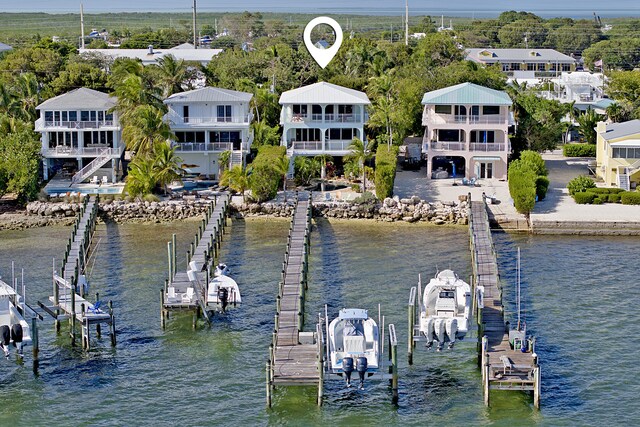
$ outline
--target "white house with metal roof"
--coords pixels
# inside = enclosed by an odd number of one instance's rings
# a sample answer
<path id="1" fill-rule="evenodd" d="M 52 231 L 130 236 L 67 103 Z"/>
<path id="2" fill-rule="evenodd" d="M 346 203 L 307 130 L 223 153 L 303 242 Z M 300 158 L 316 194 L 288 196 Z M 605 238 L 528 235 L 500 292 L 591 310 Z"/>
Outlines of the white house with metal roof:
<path id="1" fill-rule="evenodd" d="M 215 179 L 219 178 L 219 157 L 222 152 L 232 151 L 231 166 L 244 164 L 246 157 L 250 150 L 253 138 L 250 126 L 253 116 L 250 111 L 250 103 L 253 95 L 249 93 L 211 87 L 206 87 L 172 95 L 164 101 L 169 110 L 165 117 L 176 137 L 174 143 L 177 152 L 189 170 Z"/>
<path id="2" fill-rule="evenodd" d="M 504 72 L 515 78 L 553 77 L 562 72 L 575 71 L 577 63 L 576 59 L 552 49 L 514 49 L 470 48 L 465 51 L 466 59 L 488 66 L 496 64 L 499 64 Z"/>
<path id="3" fill-rule="evenodd" d="M 122 132 L 117 113 L 113 110 L 117 103 L 117 98 L 89 88 L 80 88 L 47 100 L 37 107 L 41 117 L 35 122 L 35 131 L 41 134 L 44 180 L 48 179 L 58 173 L 72 179 L 72 183 L 79 183 L 94 176 L 105 177 L 111 182 L 115 182 L 120 174 L 125 149 L 122 139 Z"/>
<path id="4" fill-rule="evenodd" d="M 640 120 L 637 119 L 621 123 L 609 123 L 599 122 L 597 128 L 596 175 L 603 179 L 606 185 L 615 186 L 627 190 L 636 188 L 640 182 Z"/>
<path id="5" fill-rule="evenodd" d="M 4 43 L 0 42 L 0 53 L 2 53 L 13 49 L 12 46 L 10 46 Z"/>
<path id="6" fill-rule="evenodd" d="M 483 179 L 507 179 L 507 161 L 511 148 L 507 130 L 514 122 L 510 109 L 512 102 L 508 95 L 504 92 L 469 83 L 457 85 L 426 93 L 423 98 L 423 125 L 425 129 L 423 141 L 423 153 L 427 158 L 427 173 L 430 178 L 448 176 Z"/>
<path id="7" fill-rule="evenodd" d="M 195 49 L 193 45 L 183 44 L 167 49 L 159 49 L 155 48 L 151 45 L 146 49 L 122 49 L 118 48 L 108 49 L 79 49 L 79 54 L 98 54 L 114 60 L 120 58 L 138 59 L 145 65 L 157 64 L 158 59 L 171 54 L 175 59 L 190 62 L 197 62 L 205 66 L 215 57 L 223 51 L 222 49 L 211 49 L 205 48 Z"/>
<path id="8" fill-rule="evenodd" d="M 368 119 L 367 107 L 372 103 L 365 93 L 326 82 L 320 82 L 314 84 L 285 92 L 281 95 L 279 103 L 282 105 L 280 123 L 283 127 L 282 145 L 286 146 L 290 156 L 300 155 L 305 156 L 312 156 L 323 154 L 340 157 L 348 154 L 350 145 L 355 137 L 365 141 L 364 127 Z"/>

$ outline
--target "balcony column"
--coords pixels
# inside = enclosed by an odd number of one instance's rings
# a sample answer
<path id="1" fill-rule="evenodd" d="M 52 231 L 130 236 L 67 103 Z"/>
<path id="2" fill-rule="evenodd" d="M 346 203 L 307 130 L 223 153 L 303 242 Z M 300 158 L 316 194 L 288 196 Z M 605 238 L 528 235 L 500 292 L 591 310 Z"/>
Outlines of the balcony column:
<path id="1" fill-rule="evenodd" d="M 43 158 L 42 160 L 43 166 L 43 178 L 45 181 L 49 179 L 49 171 L 48 164 L 49 160 L 47 158 Z"/>
<path id="2" fill-rule="evenodd" d="M 326 142 L 327 142 L 326 133 L 326 129 L 320 129 L 321 137 L 321 141 L 322 151 L 323 153 L 327 151 Z"/>
<path id="3" fill-rule="evenodd" d="M 321 105 L 321 114 L 322 116 L 321 121 L 324 125 L 325 122 L 325 119 L 326 105 Z"/>
<path id="4" fill-rule="evenodd" d="M 84 137 L 84 131 L 82 132 L 78 131 L 78 149 L 80 152 L 84 151 L 85 146 Z"/>

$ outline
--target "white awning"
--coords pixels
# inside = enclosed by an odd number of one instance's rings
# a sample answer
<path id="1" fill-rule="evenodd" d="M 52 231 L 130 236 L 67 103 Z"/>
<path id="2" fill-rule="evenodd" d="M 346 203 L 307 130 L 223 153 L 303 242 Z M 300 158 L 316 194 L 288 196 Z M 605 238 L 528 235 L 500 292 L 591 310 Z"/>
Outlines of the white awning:
<path id="1" fill-rule="evenodd" d="M 624 141 L 614 142 L 610 143 L 611 146 L 616 148 L 623 147 L 640 148 L 640 139 L 629 139 Z"/>
<path id="2" fill-rule="evenodd" d="M 491 156 L 475 156 L 474 155 L 473 160 L 482 161 L 498 161 L 503 160 L 499 157 Z"/>

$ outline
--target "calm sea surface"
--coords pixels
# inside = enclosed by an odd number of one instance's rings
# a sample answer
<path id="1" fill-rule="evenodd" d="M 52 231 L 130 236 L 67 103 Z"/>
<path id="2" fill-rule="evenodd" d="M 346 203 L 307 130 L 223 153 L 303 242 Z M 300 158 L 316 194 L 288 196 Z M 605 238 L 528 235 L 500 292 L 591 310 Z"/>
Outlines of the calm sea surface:
<path id="1" fill-rule="evenodd" d="M 51 320 L 41 325 L 41 369 L 38 378 L 30 372 L 31 353 L 27 353 L 25 366 L 0 359 L 0 426 L 71 425 L 113 426 L 148 425 L 160 426 L 223 425 L 434 425 L 635 425 L 640 417 L 640 371 L 635 341 L 640 332 L 636 262 L 640 257 L 638 238 L 604 238 L 495 235 L 507 305 L 512 316 L 515 248 L 522 249 L 523 307 L 529 330 L 536 335 L 543 375 L 542 411 L 533 410 L 531 397 L 522 393 L 492 392 L 492 408 L 483 406 L 480 374 L 473 345 L 461 343 L 452 352 L 430 353 L 419 351 L 411 368 L 406 363 L 406 301 L 419 272 L 427 279 L 438 269 L 453 268 L 464 278 L 470 274 L 467 229 L 319 221 L 313 232 L 307 330 L 313 326 L 313 317 L 327 302 L 333 315 L 343 306 L 363 307 L 375 313 L 380 302 L 387 322 L 395 322 L 400 342 L 400 402 L 393 407 L 388 384 L 368 382 L 365 391 L 345 390 L 341 382 L 326 383 L 324 407 L 315 406 L 315 388 L 281 388 L 276 391 L 274 409 L 265 410 L 264 368 L 273 323 L 276 289 L 285 245 L 288 221 L 234 221 L 223 245 L 222 260 L 227 262 L 243 293 L 244 306 L 209 328 L 191 329 L 191 316 L 172 317 L 165 332 L 159 326 L 159 293 L 166 274 L 166 241 L 177 232 L 181 259 L 197 226 L 192 222 L 163 225 L 112 225 L 98 227 L 98 257 L 91 276 L 91 291 L 114 301 L 119 341 L 113 350 L 107 336 L 95 340 L 89 353 L 70 347 L 66 334 L 55 335 Z M 11 260 L 24 267 L 29 301 L 45 300 L 49 294 L 52 257 L 61 258 L 70 228 L 56 227 L 16 232 L 0 232 L 0 273 L 7 279 Z"/>

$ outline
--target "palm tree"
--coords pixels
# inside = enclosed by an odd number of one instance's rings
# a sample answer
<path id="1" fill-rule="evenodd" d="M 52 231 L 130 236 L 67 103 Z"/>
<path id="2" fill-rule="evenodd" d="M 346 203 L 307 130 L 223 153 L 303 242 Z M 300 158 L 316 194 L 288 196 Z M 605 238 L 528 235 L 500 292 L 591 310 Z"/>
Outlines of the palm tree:
<path id="1" fill-rule="evenodd" d="M 181 181 L 181 175 L 183 170 L 180 166 L 182 159 L 176 155 L 175 148 L 172 148 L 168 142 L 161 143 L 156 146 L 153 168 L 153 170 L 157 184 L 162 185 L 165 195 L 167 192 L 167 185 L 174 181 Z"/>
<path id="2" fill-rule="evenodd" d="M 351 151 L 345 158 L 348 160 L 352 160 L 358 163 L 360 167 L 362 175 L 362 182 L 363 194 L 366 190 L 366 180 L 365 165 L 366 161 L 370 159 L 372 155 L 371 151 L 367 149 L 367 144 L 358 138 L 354 138 L 351 145 L 347 148 Z"/>
<path id="3" fill-rule="evenodd" d="M 183 87 L 189 83 L 190 79 L 189 70 L 184 60 L 178 60 L 172 55 L 167 55 L 157 60 L 158 62 L 157 70 L 159 75 L 159 85 L 163 91 L 163 95 L 165 98 L 184 91 Z"/>
<path id="4" fill-rule="evenodd" d="M 142 197 L 152 192 L 157 183 L 154 171 L 154 161 L 152 158 L 145 156 L 137 156 L 129 165 L 128 175 L 126 179 L 126 189 L 129 194 L 134 197 Z"/>
<path id="5" fill-rule="evenodd" d="M 225 171 L 229 169 L 232 155 L 232 151 L 228 150 L 224 151 L 224 152 L 220 153 L 218 160 L 219 166 L 219 172 L 221 176 Z"/>
<path id="6" fill-rule="evenodd" d="M 586 111 L 576 117 L 576 120 L 579 125 L 580 132 L 589 144 L 595 144 L 597 141 L 597 133 L 595 129 L 598 122 L 604 120 L 604 116 L 597 114 L 592 108 L 588 108 Z"/>
<path id="7" fill-rule="evenodd" d="M 40 93 L 40 88 L 36 76 L 32 73 L 26 73 L 20 75 L 17 79 L 13 92 L 14 94 L 14 101 L 11 105 L 10 109 L 16 117 L 28 122 L 34 122 L 37 117 L 36 108 L 40 103 L 42 99 Z"/>
<path id="8" fill-rule="evenodd" d="M 290 162 L 290 158 L 285 155 L 278 158 L 273 164 L 274 169 L 282 178 L 282 184 L 285 203 L 287 200 L 286 191 L 286 187 L 287 175 L 289 170 Z"/>
<path id="9" fill-rule="evenodd" d="M 131 112 L 123 129 L 122 136 L 128 150 L 133 151 L 139 154 L 150 154 L 154 152 L 155 146 L 161 143 L 165 143 L 174 137 L 169 126 L 163 119 L 163 115 L 161 111 L 152 106 L 146 105 L 141 105 Z"/>
<path id="10" fill-rule="evenodd" d="M 233 190 L 242 194 L 244 203 L 246 201 L 246 197 L 245 192 L 249 185 L 249 172 L 246 168 L 239 165 L 235 165 L 231 170 L 226 170 L 222 173 L 220 183 L 221 185 L 230 187 Z"/>

